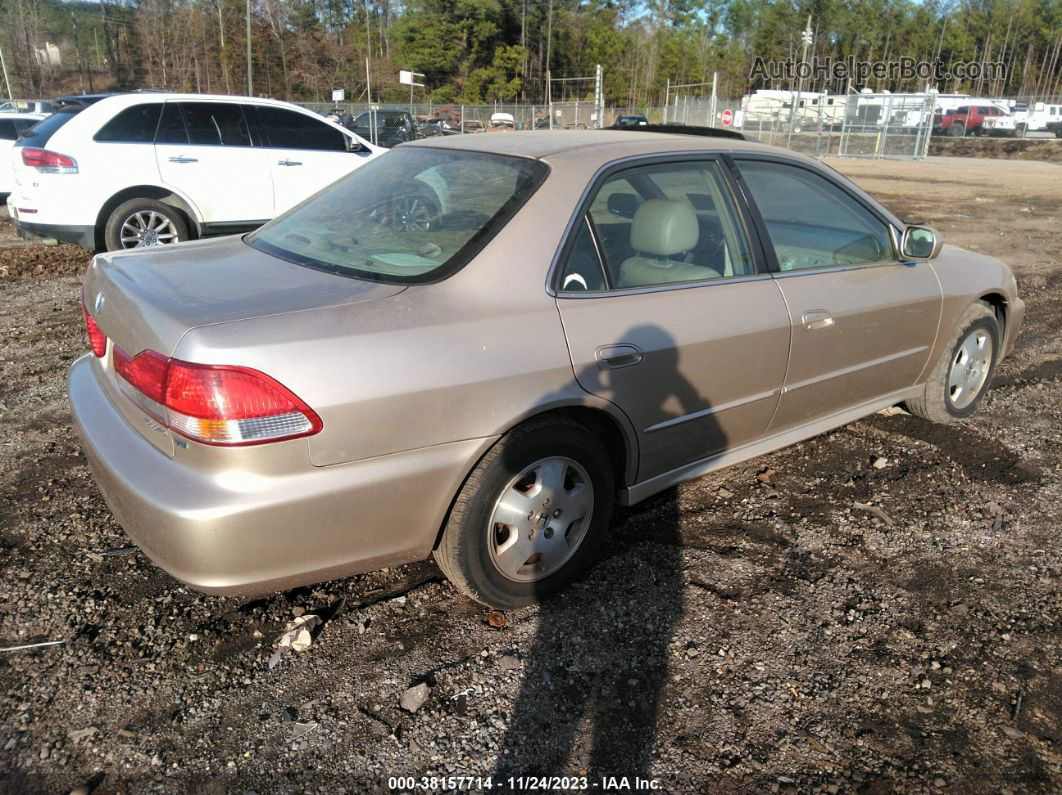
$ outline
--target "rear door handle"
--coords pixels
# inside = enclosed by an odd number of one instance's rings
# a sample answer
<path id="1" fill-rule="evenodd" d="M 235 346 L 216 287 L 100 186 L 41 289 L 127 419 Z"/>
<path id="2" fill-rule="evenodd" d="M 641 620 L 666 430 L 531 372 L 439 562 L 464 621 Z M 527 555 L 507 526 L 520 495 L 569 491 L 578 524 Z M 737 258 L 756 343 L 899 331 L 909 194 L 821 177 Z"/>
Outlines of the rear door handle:
<path id="1" fill-rule="evenodd" d="M 827 329 L 833 326 L 835 321 L 831 314 L 825 310 L 809 310 L 803 314 L 802 319 L 806 329 L 811 330 Z"/>
<path id="2" fill-rule="evenodd" d="M 180 156 L 175 157 L 170 157 L 168 162 L 177 163 L 193 163 L 198 162 L 198 158 L 192 158 Z"/>
<path id="3" fill-rule="evenodd" d="M 597 348 L 595 356 L 599 369 L 616 369 L 636 365 L 643 360 L 643 352 L 636 346 L 628 344 L 601 346 Z"/>
<path id="4" fill-rule="evenodd" d="M 278 161 L 278 165 L 287 166 L 301 166 L 303 162 L 285 159 Z"/>

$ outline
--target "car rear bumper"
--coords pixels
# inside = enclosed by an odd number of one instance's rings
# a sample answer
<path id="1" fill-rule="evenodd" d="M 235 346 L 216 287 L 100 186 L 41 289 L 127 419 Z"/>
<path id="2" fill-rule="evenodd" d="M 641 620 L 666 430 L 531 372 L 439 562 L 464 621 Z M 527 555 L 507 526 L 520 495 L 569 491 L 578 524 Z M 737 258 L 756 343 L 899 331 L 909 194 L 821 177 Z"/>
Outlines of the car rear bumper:
<path id="1" fill-rule="evenodd" d="M 95 230 L 93 226 L 73 226 L 35 223 L 26 221 L 19 217 L 15 222 L 20 236 L 27 238 L 53 239 L 65 243 L 72 243 L 92 251 L 96 249 Z"/>
<path id="2" fill-rule="evenodd" d="M 335 466 L 313 467 L 282 476 L 262 476 L 244 471 L 200 472 L 158 451 L 132 428 L 109 399 L 101 383 L 102 370 L 89 354 L 74 362 L 67 385 L 75 423 L 96 482 L 112 512 L 134 542 L 159 566 L 194 589 L 216 594 L 250 594 L 270 592 L 424 558 L 430 554 L 453 496 L 469 469 L 492 439 L 457 442 Z"/>

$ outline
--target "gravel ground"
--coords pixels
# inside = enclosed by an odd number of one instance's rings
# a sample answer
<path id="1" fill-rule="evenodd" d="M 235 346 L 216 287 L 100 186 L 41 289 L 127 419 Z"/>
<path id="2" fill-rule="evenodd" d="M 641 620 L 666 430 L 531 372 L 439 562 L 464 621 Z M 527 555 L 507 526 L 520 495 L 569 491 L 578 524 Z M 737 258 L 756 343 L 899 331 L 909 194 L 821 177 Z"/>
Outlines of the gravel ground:
<path id="1" fill-rule="evenodd" d="M 582 583 L 549 604 L 496 616 L 458 595 L 428 562 L 253 600 L 203 596 L 182 587 L 132 549 L 94 487 L 69 422 L 63 379 L 70 362 L 83 351 L 77 295 L 83 253 L 4 245 L 11 227 L 0 221 L 0 266 L 6 266 L 0 358 L 0 648 L 52 639 L 62 645 L 0 653 L 0 776 L 4 791 L 387 791 L 390 776 L 589 774 L 591 791 L 604 775 L 651 777 L 668 792 L 1057 792 L 1062 787 L 1059 508 L 1062 497 L 1062 274 L 1057 263 L 1062 215 L 1062 169 L 1049 164 L 943 161 L 920 163 L 833 162 L 904 214 L 934 223 L 952 241 L 1005 258 L 1018 272 L 1029 315 L 1017 352 L 1001 366 L 980 414 L 962 426 L 934 427 L 898 411 L 883 413 L 782 451 L 682 486 L 617 515 L 607 553 Z M 298 614 L 324 618 L 311 647 L 268 666 L 277 638 Z"/>

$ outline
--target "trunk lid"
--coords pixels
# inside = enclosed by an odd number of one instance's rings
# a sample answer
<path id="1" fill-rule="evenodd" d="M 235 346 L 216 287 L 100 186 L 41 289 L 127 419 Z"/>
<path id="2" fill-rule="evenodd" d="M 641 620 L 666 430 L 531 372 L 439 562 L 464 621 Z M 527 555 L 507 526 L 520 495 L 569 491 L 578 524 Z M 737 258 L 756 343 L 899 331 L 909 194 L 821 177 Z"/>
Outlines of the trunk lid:
<path id="1" fill-rule="evenodd" d="M 396 295 L 403 287 L 344 277 L 287 262 L 246 245 L 238 235 L 136 252 L 113 252 L 96 256 L 85 279 L 85 303 L 105 334 L 131 355 L 148 348 L 169 356 L 182 336 L 194 327 L 363 302 Z"/>

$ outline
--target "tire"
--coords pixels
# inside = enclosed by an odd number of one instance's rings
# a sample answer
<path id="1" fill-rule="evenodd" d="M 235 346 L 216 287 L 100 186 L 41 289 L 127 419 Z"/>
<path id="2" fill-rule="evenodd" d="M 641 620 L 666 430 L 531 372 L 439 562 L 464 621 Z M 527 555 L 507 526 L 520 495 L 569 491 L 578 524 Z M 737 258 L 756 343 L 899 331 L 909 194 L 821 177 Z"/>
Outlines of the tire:
<path id="1" fill-rule="evenodd" d="M 948 129 L 948 135 L 951 137 L 963 137 L 966 131 L 965 126 L 962 122 L 953 122 Z"/>
<path id="2" fill-rule="evenodd" d="M 563 589 L 580 575 L 590 561 L 611 520 L 614 496 L 614 477 L 606 450 L 597 437 L 579 424 L 563 419 L 532 420 L 508 432 L 494 445 L 472 471 L 456 499 L 434 557 L 442 571 L 457 588 L 473 600 L 498 609 L 512 609 L 545 599 Z M 549 483 L 563 483 L 562 489 L 552 490 Z M 548 474 L 563 471 L 562 481 Z M 525 518 L 523 508 L 531 509 Z"/>
<path id="3" fill-rule="evenodd" d="M 171 244 L 189 239 L 188 226 L 182 214 L 173 207 L 150 198 L 137 198 L 125 202 L 116 207 L 107 220 L 104 231 L 105 250 L 111 251 Z"/>
<path id="4" fill-rule="evenodd" d="M 928 377 L 922 397 L 907 401 L 906 408 L 914 415 L 933 422 L 944 424 L 967 418 L 976 411 L 992 380 L 1002 343 L 999 323 L 991 307 L 979 301 L 967 309 L 960 319 L 941 357 Z M 979 353 L 986 354 L 984 359 L 979 358 Z M 986 352 L 984 346 L 991 346 Z"/>
<path id="5" fill-rule="evenodd" d="M 1015 129 L 1014 133 L 1014 137 L 1019 138 L 1023 138 L 1026 136 L 1027 128 L 1025 124 L 1018 124 Z"/>

